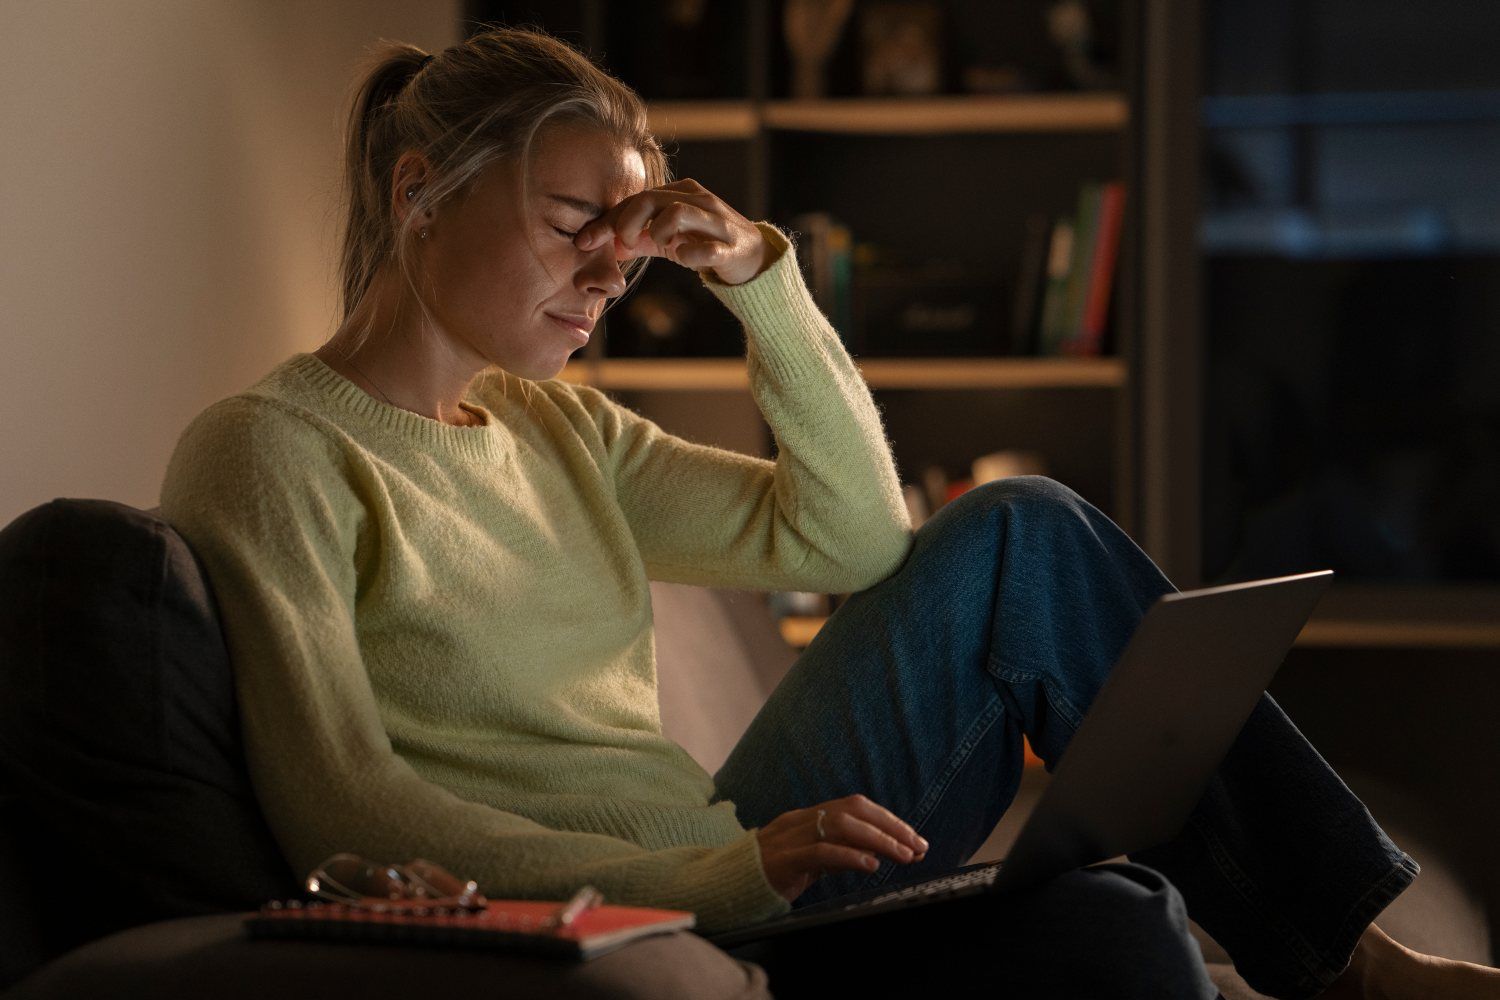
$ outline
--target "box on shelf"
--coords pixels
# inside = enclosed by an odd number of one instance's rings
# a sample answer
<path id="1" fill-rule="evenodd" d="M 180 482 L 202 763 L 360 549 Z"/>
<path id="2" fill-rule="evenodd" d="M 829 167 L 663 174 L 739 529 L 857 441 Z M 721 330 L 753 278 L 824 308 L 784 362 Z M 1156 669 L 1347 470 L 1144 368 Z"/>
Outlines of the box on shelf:
<path id="1" fill-rule="evenodd" d="M 914 266 L 878 265 L 856 270 L 853 275 L 854 341 L 859 353 L 871 357 L 995 356 L 1012 353 L 1002 313 L 1001 290 L 993 277 L 957 261 L 932 260 Z"/>

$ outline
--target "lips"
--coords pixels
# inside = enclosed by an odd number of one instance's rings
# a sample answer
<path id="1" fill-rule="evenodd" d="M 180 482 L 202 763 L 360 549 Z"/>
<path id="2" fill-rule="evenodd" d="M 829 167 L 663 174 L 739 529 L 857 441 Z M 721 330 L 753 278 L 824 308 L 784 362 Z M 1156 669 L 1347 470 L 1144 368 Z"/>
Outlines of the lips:
<path id="1" fill-rule="evenodd" d="M 591 338 L 591 329 L 594 324 L 585 317 L 580 322 L 578 318 L 566 318 L 548 313 L 547 316 L 563 330 L 571 336 L 579 347 L 588 344 Z"/>
<path id="2" fill-rule="evenodd" d="M 591 333 L 595 322 L 585 315 L 555 314 L 548 313 L 549 316 L 581 330 L 585 333 Z"/>

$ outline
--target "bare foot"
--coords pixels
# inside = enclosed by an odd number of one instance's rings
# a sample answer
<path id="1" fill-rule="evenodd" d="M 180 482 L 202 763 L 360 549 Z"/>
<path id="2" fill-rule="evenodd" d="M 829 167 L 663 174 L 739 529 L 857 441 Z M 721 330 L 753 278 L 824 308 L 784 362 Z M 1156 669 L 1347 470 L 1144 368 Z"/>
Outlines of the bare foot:
<path id="1" fill-rule="evenodd" d="M 1319 996 L 1320 1000 L 1424 1000 L 1439 997 L 1449 1000 L 1500 1000 L 1500 969 L 1423 954 L 1401 945 L 1372 923 L 1361 938 L 1344 974 Z"/>

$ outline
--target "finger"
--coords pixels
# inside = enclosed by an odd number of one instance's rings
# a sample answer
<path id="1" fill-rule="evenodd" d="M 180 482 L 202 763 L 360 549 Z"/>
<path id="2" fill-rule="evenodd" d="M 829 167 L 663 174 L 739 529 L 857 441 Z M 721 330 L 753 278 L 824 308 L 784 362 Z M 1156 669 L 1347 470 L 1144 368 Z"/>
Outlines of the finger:
<path id="1" fill-rule="evenodd" d="M 725 261 L 729 254 L 730 248 L 728 244 L 718 241 L 686 240 L 677 240 L 674 245 L 667 248 L 667 256 L 683 266 L 700 270 L 711 268 Z"/>
<path id="2" fill-rule="evenodd" d="M 856 794 L 839 801 L 844 804 L 847 811 L 865 820 L 916 851 L 925 853 L 928 847 L 927 842 L 908 824 L 887 809 L 862 794 Z"/>
<path id="3" fill-rule="evenodd" d="M 631 240 L 631 233 L 625 232 L 619 237 L 624 244 L 638 254 L 653 253 L 668 256 L 666 250 L 676 238 L 680 242 L 693 239 L 719 239 L 727 242 L 732 238 L 725 220 L 696 205 L 679 201 L 667 205 L 646 221 L 639 233 L 635 234 L 633 248 L 627 241 Z"/>
<path id="4" fill-rule="evenodd" d="M 685 202 L 677 202 L 668 206 L 649 220 L 642 235 L 647 235 L 659 247 L 666 249 L 675 238 L 690 239 L 717 239 L 727 242 L 732 238 L 725 220 L 698 206 Z"/>
<path id="5" fill-rule="evenodd" d="M 787 856 L 797 861 L 801 869 L 810 873 L 816 872 L 820 869 L 869 872 L 878 869 L 879 859 L 872 854 L 849 846 L 823 841 L 801 849 L 788 852 Z"/>
<path id="6" fill-rule="evenodd" d="M 834 812 L 825 817 L 824 828 L 828 835 L 824 840 L 832 840 L 858 847 L 886 856 L 897 862 L 908 863 L 916 859 L 916 850 L 903 841 L 864 819 L 847 812 Z"/>
<path id="7" fill-rule="evenodd" d="M 711 211 L 718 203 L 718 199 L 694 179 L 686 178 L 643 191 L 624 199 L 598 218 L 583 226 L 575 239 L 580 248 L 586 250 L 593 249 L 612 239 L 617 239 L 621 230 L 621 221 L 630 211 L 642 211 L 646 213 L 636 218 L 632 233 L 637 233 L 651 215 L 673 200 L 687 200 Z M 642 210 L 638 207 L 644 201 L 648 207 Z"/>
<path id="8" fill-rule="evenodd" d="M 684 205 L 680 211 L 695 207 L 702 211 L 704 215 L 712 219 L 707 196 L 680 191 L 664 191 L 653 189 L 628 199 L 617 206 L 617 214 L 610 224 L 616 237 L 626 248 L 634 248 L 648 224 L 659 215 L 670 210 L 676 205 Z M 717 226 L 709 230 L 706 234 L 724 238 L 728 237 L 727 227 L 720 219 Z"/>

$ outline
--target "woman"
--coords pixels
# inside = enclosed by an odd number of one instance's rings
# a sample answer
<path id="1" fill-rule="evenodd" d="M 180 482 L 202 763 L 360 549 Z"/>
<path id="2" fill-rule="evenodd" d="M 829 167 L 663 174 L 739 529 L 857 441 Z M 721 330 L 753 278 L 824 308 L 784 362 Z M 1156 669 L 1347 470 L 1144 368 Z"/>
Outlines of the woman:
<path id="1" fill-rule="evenodd" d="M 432 55 L 397 45 L 372 70 L 355 99 L 346 142 L 349 210 L 342 260 L 344 322 L 325 346 L 289 359 L 248 390 L 211 406 L 184 431 L 164 482 L 161 510 L 202 557 L 215 590 L 237 679 L 247 757 L 263 811 L 294 869 L 305 872 L 337 850 L 388 860 L 428 857 L 499 897 L 563 898 L 588 881 L 613 901 L 692 909 L 707 932 L 771 917 L 820 898 L 961 866 L 984 840 L 1017 788 L 1023 730 L 1045 759 L 1055 759 L 1140 615 L 1171 584 L 1109 520 L 1061 485 L 1035 476 L 985 485 L 954 501 L 912 538 L 880 414 L 837 336 L 809 298 L 785 234 L 747 219 L 693 180 L 673 181 L 636 94 L 545 33 L 496 29 Z M 764 958 L 777 993 L 847 986 L 861 969 L 888 985 L 908 970 L 925 983 L 958 961 L 1023 995 L 1215 996 L 1184 918 L 1190 912 L 1229 949 L 1252 985 L 1280 996 L 1355 996 L 1378 985 L 1393 996 L 1494 995 L 1493 972 L 1409 953 L 1368 923 L 1418 871 L 1266 697 L 1180 841 L 1123 864 L 1070 873 L 1036 895 L 1024 914 L 1000 904 L 982 927 L 937 929 L 798 969 L 795 935 Z M 685 442 L 589 388 L 554 379 L 649 257 L 692 269 L 745 327 L 751 388 L 780 445 L 775 463 Z M 648 580 L 737 587 L 851 593 L 713 778 L 659 731 Z"/>

